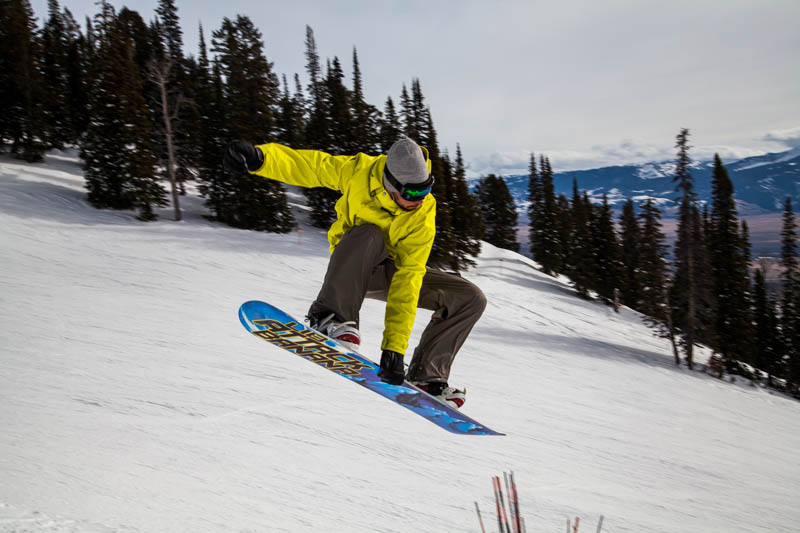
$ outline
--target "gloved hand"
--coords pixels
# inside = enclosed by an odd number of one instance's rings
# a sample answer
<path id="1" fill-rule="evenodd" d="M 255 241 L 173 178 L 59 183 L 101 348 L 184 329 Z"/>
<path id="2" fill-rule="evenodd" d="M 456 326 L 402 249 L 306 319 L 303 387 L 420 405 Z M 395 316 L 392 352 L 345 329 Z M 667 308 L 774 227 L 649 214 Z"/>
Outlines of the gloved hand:
<path id="1" fill-rule="evenodd" d="M 403 359 L 403 354 L 384 349 L 381 356 L 379 375 L 383 381 L 393 385 L 399 385 L 403 383 L 405 374 Z"/>
<path id="2" fill-rule="evenodd" d="M 263 152 L 247 141 L 238 140 L 230 142 L 223 157 L 223 164 L 226 169 L 233 172 L 251 172 L 257 170 L 263 165 L 264 161 Z"/>

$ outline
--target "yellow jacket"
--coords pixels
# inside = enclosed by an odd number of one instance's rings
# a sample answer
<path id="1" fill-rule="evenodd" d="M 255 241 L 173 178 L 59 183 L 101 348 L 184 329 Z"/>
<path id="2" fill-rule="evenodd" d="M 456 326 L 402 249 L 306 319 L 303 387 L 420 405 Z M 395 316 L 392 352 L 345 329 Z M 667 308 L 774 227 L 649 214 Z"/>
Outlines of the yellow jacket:
<path id="1" fill-rule="evenodd" d="M 335 206 L 338 217 L 327 233 L 331 252 L 350 228 L 364 224 L 374 224 L 382 230 L 388 251 L 397 268 L 389 290 L 385 315 L 382 349 L 405 353 L 416 314 L 419 294 L 435 234 L 436 199 L 430 193 L 415 211 L 405 211 L 396 204 L 382 184 L 386 155 L 373 156 L 358 154 L 354 156 L 333 156 L 324 152 L 312 150 L 297 150 L 275 143 L 257 146 L 264 153 L 264 165 L 252 173 L 289 184 L 305 187 L 325 187 L 341 191 L 342 195 Z M 427 162 L 429 171 L 431 164 L 429 158 Z"/>

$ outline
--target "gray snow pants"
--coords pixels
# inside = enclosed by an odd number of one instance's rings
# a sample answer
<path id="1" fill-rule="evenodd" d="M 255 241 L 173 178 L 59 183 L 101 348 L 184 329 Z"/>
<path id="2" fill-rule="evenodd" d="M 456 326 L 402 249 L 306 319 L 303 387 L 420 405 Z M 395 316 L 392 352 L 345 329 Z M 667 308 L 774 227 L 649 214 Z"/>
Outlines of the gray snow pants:
<path id="1" fill-rule="evenodd" d="M 472 283 L 456 275 L 428 268 L 421 287 L 418 307 L 435 312 L 421 337 L 410 364 L 407 378 L 411 381 L 447 381 L 454 358 L 485 309 L 486 299 L 481 290 Z M 315 301 L 311 306 L 308 314 L 335 313 L 340 320 L 359 322 L 359 312 L 365 297 L 385 301 L 396 268 L 388 253 L 381 229 L 370 223 L 351 228 L 343 237 L 332 253 L 322 287 Z"/>

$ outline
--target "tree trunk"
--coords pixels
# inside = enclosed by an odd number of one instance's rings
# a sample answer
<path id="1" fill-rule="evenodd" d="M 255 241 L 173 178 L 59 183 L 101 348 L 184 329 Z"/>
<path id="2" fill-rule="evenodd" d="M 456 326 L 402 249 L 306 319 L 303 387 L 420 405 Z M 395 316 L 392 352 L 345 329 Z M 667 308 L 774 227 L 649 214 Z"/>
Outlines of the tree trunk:
<path id="1" fill-rule="evenodd" d="M 153 60 L 149 65 L 149 74 L 151 78 L 159 88 L 160 92 L 162 115 L 164 123 L 167 148 L 167 166 L 168 176 L 171 186 L 172 198 L 176 221 L 182 221 L 182 215 L 179 203 L 179 192 L 175 172 L 175 162 L 173 142 L 172 121 L 173 116 L 170 112 L 167 91 L 167 85 L 172 65 L 172 61 L 168 59 L 160 63 Z"/>
<path id="2" fill-rule="evenodd" d="M 179 203 L 179 194 L 175 174 L 175 167 L 171 118 L 169 113 L 166 89 L 166 81 L 165 76 L 159 83 L 162 105 L 162 112 L 164 121 L 168 156 L 167 165 L 168 175 L 170 182 L 176 221 L 182 221 L 182 216 Z"/>

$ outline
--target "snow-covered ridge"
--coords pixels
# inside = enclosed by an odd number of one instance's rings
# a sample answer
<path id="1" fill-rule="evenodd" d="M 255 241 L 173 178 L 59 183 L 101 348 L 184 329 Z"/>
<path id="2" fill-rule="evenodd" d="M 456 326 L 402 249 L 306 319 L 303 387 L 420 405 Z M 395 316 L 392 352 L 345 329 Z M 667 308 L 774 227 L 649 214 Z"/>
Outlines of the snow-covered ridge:
<path id="1" fill-rule="evenodd" d="M 800 524 L 799 403 L 757 388 L 732 384 L 674 367 L 668 343 L 653 336 L 636 313 L 578 299 L 564 280 L 547 277 L 526 257 L 485 245 L 476 268 L 463 274 L 483 289 L 490 304 L 455 362 L 452 383 L 468 387 L 466 413 L 509 434 L 500 438 L 459 437 L 445 432 L 401 408 L 326 371 L 249 336 L 237 321 L 236 308 L 247 299 L 265 299 L 301 317 L 318 290 L 329 257 L 324 231 L 309 227 L 301 205 L 295 205 L 303 232 L 281 235 L 241 231 L 206 221 L 201 198 L 182 197 L 186 220 L 175 224 L 165 208 L 158 223 L 141 223 L 129 212 L 97 211 L 86 203 L 80 165 L 72 152 L 48 156 L 45 164 L 29 165 L 0 155 L 0 511 L 0 531 L 162 531 L 477 531 L 474 501 L 480 504 L 487 526 L 492 523 L 491 475 L 514 470 L 528 531 L 562 531 L 564 519 L 579 516 L 587 527 L 604 514 L 603 532 L 792 531 Z M 367 300 L 361 312 L 364 355 L 378 358 L 384 303 Z M 431 313 L 420 311 L 412 337 L 413 347 Z"/>
<path id="2" fill-rule="evenodd" d="M 776 154 L 768 154 L 765 156 L 753 158 L 749 158 L 741 164 L 734 167 L 734 171 L 741 171 L 748 170 L 772 164 L 786 163 L 798 158 L 800 158 L 800 147 L 796 147 L 788 151 Z M 789 165 L 793 166 L 797 163 L 789 163 Z"/>
<path id="3" fill-rule="evenodd" d="M 555 194 L 563 194 L 571 198 L 573 181 L 577 179 L 579 190 L 587 190 L 595 203 L 601 202 L 604 193 L 609 194 L 609 200 L 613 208 L 620 209 L 627 198 L 635 196 L 640 199 L 650 198 L 657 204 L 665 208 L 662 214 L 667 218 L 678 215 L 675 200 L 678 196 L 673 181 L 675 170 L 675 161 L 660 161 L 635 165 L 617 166 L 577 171 L 567 171 L 554 173 Z M 782 212 L 786 197 L 791 195 L 796 205 L 800 204 L 800 190 L 796 185 L 800 180 L 800 147 L 786 152 L 765 154 L 734 161 L 723 161 L 734 184 L 735 197 L 747 211 L 740 211 L 739 216 L 747 216 Z M 698 199 L 702 202 L 709 202 L 711 198 L 711 179 L 714 162 L 705 160 L 693 161 L 691 168 Z M 504 177 L 517 206 L 521 223 L 527 223 L 527 212 L 520 207 L 528 197 L 528 177 L 524 175 L 513 175 Z M 759 181 L 772 178 L 772 186 L 768 189 L 759 186 Z"/>

